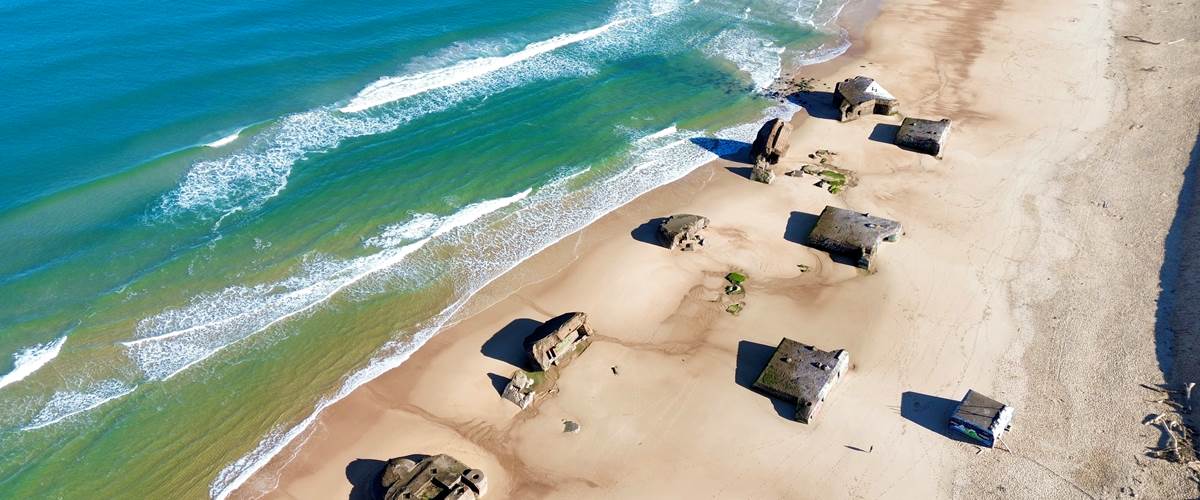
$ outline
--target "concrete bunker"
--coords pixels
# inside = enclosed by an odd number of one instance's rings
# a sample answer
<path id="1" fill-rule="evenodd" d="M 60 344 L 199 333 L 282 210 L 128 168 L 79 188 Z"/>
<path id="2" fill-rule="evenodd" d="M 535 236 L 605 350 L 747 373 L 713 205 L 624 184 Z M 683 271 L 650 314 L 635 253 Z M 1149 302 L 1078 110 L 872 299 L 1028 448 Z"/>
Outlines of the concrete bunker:
<path id="1" fill-rule="evenodd" d="M 983 446 L 994 447 L 996 443 L 1008 429 L 1013 417 L 1014 409 L 975 391 L 969 390 L 958 405 L 949 420 L 950 429 L 963 434 Z"/>
<path id="2" fill-rule="evenodd" d="M 677 214 L 668 218 L 661 223 L 658 229 L 659 238 L 663 245 L 672 250 L 678 249 L 682 251 L 695 251 L 704 245 L 703 230 L 707 228 L 710 220 L 703 216 L 687 214 Z"/>
<path id="3" fill-rule="evenodd" d="M 869 114 L 890 115 L 896 114 L 899 110 L 900 102 L 873 79 L 865 76 L 856 76 L 836 84 L 833 99 L 833 105 L 839 109 L 841 122 L 852 121 Z"/>
<path id="4" fill-rule="evenodd" d="M 895 143 L 900 147 L 941 158 L 951 127 L 951 119 L 942 119 L 937 121 L 910 117 L 904 119 L 896 136 Z"/>
<path id="5" fill-rule="evenodd" d="M 870 271 L 874 270 L 874 257 L 882 241 L 895 241 L 903 232 L 902 225 L 898 222 L 850 210 L 830 206 L 826 206 L 808 237 L 808 244 L 836 255 L 847 256 L 854 259 L 857 266 Z"/>
<path id="6" fill-rule="evenodd" d="M 831 390 L 847 371 L 849 366 L 849 354 L 844 350 L 824 351 L 811 346 L 784 337 L 777 347 L 769 362 L 754 383 L 753 387 L 767 394 L 795 404 L 796 408 L 794 419 L 803 423 L 810 423 L 817 414 Z"/>
<path id="7" fill-rule="evenodd" d="M 380 480 L 385 491 L 384 500 L 434 499 L 445 500 L 472 500 L 480 498 L 487 493 L 487 477 L 482 471 L 470 468 L 455 458 L 445 454 L 441 454 L 423 458 L 419 461 L 404 457 L 394 458 L 388 461 Z"/>

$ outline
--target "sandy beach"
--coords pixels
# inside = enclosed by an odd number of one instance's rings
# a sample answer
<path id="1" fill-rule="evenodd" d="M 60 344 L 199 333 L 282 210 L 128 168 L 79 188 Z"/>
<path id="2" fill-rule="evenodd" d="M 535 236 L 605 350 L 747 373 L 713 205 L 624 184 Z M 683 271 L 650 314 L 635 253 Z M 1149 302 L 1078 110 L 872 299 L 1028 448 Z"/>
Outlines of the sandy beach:
<path id="1" fill-rule="evenodd" d="M 519 265 L 476 295 L 457 319 L 404 363 L 324 411 L 312 427 L 235 492 L 236 498 L 360 498 L 389 457 L 449 453 L 489 475 L 490 498 L 1195 498 L 1198 484 L 1187 467 L 1144 456 L 1163 436 L 1143 419 L 1168 410 L 1142 384 L 1178 383 L 1197 362 L 1193 350 L 1172 355 L 1169 323 L 1177 313 L 1160 305 L 1166 247 L 1184 184 L 1200 124 L 1198 11 L 1183 2 L 885 0 L 881 6 L 855 2 L 843 15 L 855 44 L 845 56 L 797 72 L 820 82 L 795 118 L 791 149 L 778 171 L 796 169 L 820 148 L 837 152 L 835 164 L 853 172 L 858 184 L 836 195 L 814 185 L 816 178 L 780 176 L 772 186 L 751 182 L 738 158 L 717 161 L 640 197 Z M 852 366 L 811 425 L 793 422 L 790 408 L 748 388 L 782 337 L 851 353 Z M 522 359 L 521 340 L 541 322 L 567 311 L 586 311 L 598 333 L 593 345 L 565 371 L 556 394 L 523 411 L 497 395 Z M 873 116 L 843 124 L 833 117 L 827 99 L 834 82 L 861 74 L 876 78 L 901 100 L 903 115 L 954 121 L 943 159 L 900 149 L 890 142 L 901 117 Z M 880 249 L 874 274 L 838 262 L 803 243 L 809 229 L 827 204 L 902 221 L 906 235 Z M 981 449 L 947 435 L 944 417 L 968 389 L 977 389 L 1017 408 L 1006 451 Z M 649 221 L 676 213 L 702 214 L 712 220 L 705 247 L 696 253 L 671 252 L 651 241 Z M 733 317 L 719 303 L 725 275 L 733 270 L 747 274 L 745 310 Z M 581 424 L 579 433 L 563 433 L 566 419 Z M 1133 34 L 1158 44 L 1126 40 Z"/>

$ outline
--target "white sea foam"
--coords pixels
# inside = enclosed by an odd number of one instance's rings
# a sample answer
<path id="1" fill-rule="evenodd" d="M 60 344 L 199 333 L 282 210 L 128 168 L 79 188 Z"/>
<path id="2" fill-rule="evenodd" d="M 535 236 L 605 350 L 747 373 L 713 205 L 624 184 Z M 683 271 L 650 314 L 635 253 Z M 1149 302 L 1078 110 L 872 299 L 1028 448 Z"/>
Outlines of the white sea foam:
<path id="1" fill-rule="evenodd" d="M 22 430 L 26 431 L 41 428 L 57 423 L 74 416 L 88 411 L 133 392 L 137 388 L 120 381 L 111 379 L 101 381 L 82 391 L 57 391 L 39 412 Z"/>
<path id="2" fill-rule="evenodd" d="M 186 172 L 178 187 L 164 195 L 155 214 L 169 218 L 183 212 L 197 213 L 203 217 L 221 217 L 237 210 L 252 211 L 284 190 L 295 164 L 312 154 L 336 148 L 346 139 L 390 132 L 419 117 L 449 109 L 466 99 L 489 96 L 534 81 L 589 75 L 596 71 L 589 63 L 545 51 L 534 57 L 525 57 L 518 62 L 493 71 L 485 78 L 468 79 L 430 89 L 420 98 L 406 99 L 402 105 L 374 114 L 347 114 L 328 107 L 285 116 L 252 137 L 246 138 L 246 144 L 224 157 L 196 162 Z"/>
<path id="3" fill-rule="evenodd" d="M 451 66 L 414 74 L 383 78 L 369 85 L 361 91 L 347 104 L 338 110 L 345 113 L 354 113 L 424 93 L 436 89 L 466 82 L 555 50 L 570 45 L 595 37 L 629 21 L 625 18 L 589 30 L 558 35 L 549 39 L 531 43 L 522 50 L 505 56 L 477 58 L 460 62 Z"/>
<path id="4" fill-rule="evenodd" d="M 377 253 L 345 261 L 318 259 L 309 262 L 301 273 L 281 281 L 248 287 L 233 286 L 214 294 L 198 297 L 188 306 L 164 312 L 141 321 L 137 327 L 138 339 L 122 342 L 129 357 L 151 380 L 165 380 L 202 361 L 232 344 L 323 303 L 341 291 L 382 270 L 395 266 L 434 239 L 448 234 L 529 196 L 531 189 L 512 196 L 471 204 L 448 216 L 431 223 L 421 222 L 416 226 L 387 230 L 373 243 L 404 242 L 399 236 L 419 235 L 418 227 L 424 225 L 428 235 L 400 246 L 386 247 Z"/>
<path id="5" fill-rule="evenodd" d="M 241 130 L 237 130 L 231 134 L 209 143 L 205 144 L 206 147 L 213 148 L 218 148 L 229 144 L 235 141 L 239 138 Z"/>
<path id="6" fill-rule="evenodd" d="M 4 387 L 22 380 L 47 364 L 57 356 L 66 340 L 65 335 L 53 341 L 28 347 L 14 354 L 14 369 L 0 378 L 0 388 Z"/>
<path id="7" fill-rule="evenodd" d="M 784 51 L 784 47 L 776 47 L 772 41 L 762 38 L 747 28 L 740 27 L 720 32 L 705 48 L 705 53 L 713 57 L 723 58 L 731 62 L 742 71 L 748 74 L 757 89 L 765 89 L 774 83 L 780 75 L 782 64 L 781 55 Z"/>
<path id="8" fill-rule="evenodd" d="M 414 216 L 406 222 L 385 227 L 381 233 L 364 241 L 364 246 L 383 248 L 393 247 L 429 236 L 442 219 L 434 214 L 422 213 Z"/>
<path id="9" fill-rule="evenodd" d="M 689 131 L 681 131 L 671 127 L 633 141 L 633 148 L 624 169 L 580 191 L 571 190 L 570 181 L 590 169 L 566 175 L 522 200 L 496 224 L 508 223 L 512 230 L 503 238 L 469 232 L 458 233 L 472 249 L 473 260 L 455 263 L 454 269 L 463 273 L 459 298 L 409 339 L 392 341 L 383 347 L 364 368 L 348 376 L 336 393 L 319 401 L 311 414 L 292 428 L 274 431 L 262 439 L 251 452 L 224 468 L 210 486 L 210 496 L 223 500 L 310 427 L 323 410 L 383 373 L 402 364 L 417 349 L 441 329 L 477 291 L 521 262 L 602 216 L 654 188 L 680 178 L 697 167 L 720 156 L 735 153 L 754 137 L 758 124 L 752 123 L 721 130 L 712 138 Z M 793 105 L 782 105 L 765 112 L 767 118 L 792 116 L 798 108 Z M 396 228 L 407 226 L 411 221 Z"/>
<path id="10" fill-rule="evenodd" d="M 637 139 L 637 142 L 643 142 L 652 141 L 657 139 L 675 134 L 678 132 L 676 125 L 674 124 L 670 126 L 639 139 Z"/>

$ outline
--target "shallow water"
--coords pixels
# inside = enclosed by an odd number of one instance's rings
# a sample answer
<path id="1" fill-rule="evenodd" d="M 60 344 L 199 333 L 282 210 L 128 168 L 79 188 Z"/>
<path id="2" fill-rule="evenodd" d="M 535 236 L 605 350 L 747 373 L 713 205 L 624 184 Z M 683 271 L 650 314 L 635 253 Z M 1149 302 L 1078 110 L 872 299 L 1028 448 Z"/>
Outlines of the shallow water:
<path id="1" fill-rule="evenodd" d="M 526 257 L 649 189 L 679 177 L 723 151 L 706 151 L 695 138 L 723 138 L 728 149 L 750 139 L 763 116 L 786 116 L 794 111 L 759 94 L 786 66 L 832 57 L 845 48 L 843 33 L 829 22 L 841 7 L 831 2 L 748 1 L 490 2 L 459 0 L 434 5 L 273 1 L 242 5 L 163 5 L 147 2 L 18 2 L 0 6 L 0 24 L 13 42 L 0 49 L 0 88 L 8 98 L 0 108 L 0 367 L 0 498 L 93 495 L 105 497 L 220 496 L 289 439 L 315 411 L 384 370 L 400 363 L 475 291 Z"/>

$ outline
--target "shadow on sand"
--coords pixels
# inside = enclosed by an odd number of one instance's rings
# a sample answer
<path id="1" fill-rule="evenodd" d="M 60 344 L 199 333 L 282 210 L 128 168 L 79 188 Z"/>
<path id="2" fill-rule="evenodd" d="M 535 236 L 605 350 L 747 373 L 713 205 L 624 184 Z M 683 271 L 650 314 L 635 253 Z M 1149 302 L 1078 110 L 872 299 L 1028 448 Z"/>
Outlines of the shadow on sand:
<path id="1" fill-rule="evenodd" d="M 631 231 L 630 235 L 634 240 L 659 247 L 665 248 L 659 237 L 658 228 L 668 219 L 665 217 L 651 219 Z"/>
<path id="2" fill-rule="evenodd" d="M 524 348 L 524 340 L 543 323 L 529 318 L 522 318 L 513 320 L 484 343 L 481 348 L 481 353 L 488 357 L 510 364 L 516 368 L 529 369 L 529 360 Z"/>
<path id="3" fill-rule="evenodd" d="M 949 439 L 970 444 L 978 444 L 949 429 L 949 419 L 959 401 L 908 391 L 902 394 L 900 413 L 902 417 L 926 429 Z"/>
<path id="4" fill-rule="evenodd" d="M 493 373 L 488 373 L 488 376 L 494 389 L 496 390 L 497 394 L 503 396 L 505 389 L 511 380 L 510 378 Z"/>
<path id="5" fill-rule="evenodd" d="M 833 105 L 833 93 L 822 91 L 811 91 L 809 92 L 800 92 L 789 95 L 787 99 L 791 102 L 804 108 L 808 115 L 814 118 L 833 120 L 840 120 L 841 116 L 840 110 Z"/>
<path id="6" fill-rule="evenodd" d="M 379 481 L 387 463 L 381 460 L 360 458 L 353 461 L 344 469 L 347 480 L 352 484 L 352 489 L 349 495 L 349 500 L 374 500 L 382 498 L 384 493 L 382 486 Z"/>
<path id="7" fill-rule="evenodd" d="M 1178 198 L 1178 207 L 1164 244 L 1164 259 L 1160 272 L 1160 293 L 1157 304 L 1155 327 L 1155 348 L 1158 365 L 1168 383 L 1176 384 L 1200 380 L 1200 344 L 1195 327 L 1200 311 L 1195 305 L 1200 298 L 1200 247 L 1200 215 L 1196 212 L 1200 204 L 1200 192 L 1196 183 L 1197 170 L 1200 166 L 1200 133 L 1192 149 Z"/>
<path id="8" fill-rule="evenodd" d="M 788 420 L 794 420 L 795 412 L 795 405 L 769 396 L 758 391 L 753 388 L 754 383 L 771 358 L 775 351 L 774 347 L 765 345 L 750 341 L 743 340 L 738 343 L 737 361 L 735 372 L 735 383 L 747 389 L 767 397 L 771 401 L 776 412 L 779 416 Z"/>
<path id="9" fill-rule="evenodd" d="M 869 140 L 882 143 L 894 145 L 900 127 L 898 125 L 881 123 L 880 124 L 876 124 L 869 136 Z"/>
<path id="10" fill-rule="evenodd" d="M 829 253 L 822 249 L 814 247 L 809 244 L 808 237 L 819 220 L 819 216 L 802 212 L 791 212 L 785 228 L 784 239 L 790 242 L 806 246 L 827 254 L 833 262 L 853 267 L 858 267 L 859 260 L 857 255 L 834 253 Z"/>
<path id="11" fill-rule="evenodd" d="M 749 153 L 751 145 L 745 142 L 734 140 L 711 138 L 692 138 L 691 142 L 723 159 L 743 163 L 750 163 Z"/>
<path id="12" fill-rule="evenodd" d="M 374 500 L 383 499 L 385 492 L 381 483 L 381 477 L 387 465 L 387 461 L 359 458 L 348 464 L 345 470 L 346 478 L 352 484 L 352 489 L 349 495 L 349 500 Z M 418 463 L 429 456 L 422 454 L 412 454 L 404 457 Z"/>
<path id="13" fill-rule="evenodd" d="M 784 239 L 790 242 L 803 245 L 807 245 L 808 237 L 817 222 L 819 217 L 813 214 L 793 211 L 790 214 L 785 228 Z"/>

